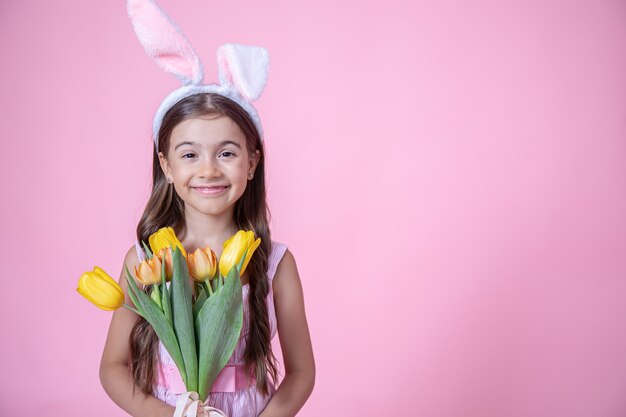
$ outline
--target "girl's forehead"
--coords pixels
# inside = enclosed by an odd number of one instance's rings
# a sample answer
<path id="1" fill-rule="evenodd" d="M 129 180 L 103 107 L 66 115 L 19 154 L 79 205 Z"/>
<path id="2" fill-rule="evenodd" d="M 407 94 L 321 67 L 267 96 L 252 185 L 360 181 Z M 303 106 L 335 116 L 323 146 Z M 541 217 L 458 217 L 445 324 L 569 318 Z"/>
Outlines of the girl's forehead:
<path id="1" fill-rule="evenodd" d="M 175 126 L 171 133 L 170 144 L 172 148 L 178 144 L 184 142 L 193 142 L 202 145 L 210 145 L 220 143 L 226 141 L 232 141 L 241 145 L 245 145 L 245 137 L 242 131 L 233 120 L 226 116 L 207 116 L 207 117 L 187 119 Z"/>

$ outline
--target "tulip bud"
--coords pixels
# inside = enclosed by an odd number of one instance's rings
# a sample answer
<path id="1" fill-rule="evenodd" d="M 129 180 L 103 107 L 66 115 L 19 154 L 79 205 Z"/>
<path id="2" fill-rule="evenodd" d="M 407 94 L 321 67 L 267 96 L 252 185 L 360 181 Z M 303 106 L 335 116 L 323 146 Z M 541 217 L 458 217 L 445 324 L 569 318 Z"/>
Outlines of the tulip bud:
<path id="1" fill-rule="evenodd" d="M 172 227 L 165 227 L 160 229 L 149 237 L 149 243 L 152 253 L 155 254 L 159 253 L 162 248 L 167 247 L 178 247 L 181 251 L 184 257 L 186 258 L 187 254 L 182 244 L 177 237 Z"/>
<path id="2" fill-rule="evenodd" d="M 189 272 L 193 279 L 199 282 L 202 282 L 208 279 L 212 279 L 215 277 L 217 269 L 217 259 L 215 254 L 208 245 L 204 248 L 197 248 L 194 252 L 189 254 L 187 260 Z"/>
<path id="3" fill-rule="evenodd" d="M 122 289 L 105 271 L 96 266 L 93 271 L 83 273 L 79 279 L 77 291 L 83 296 L 98 307 L 104 310 L 115 310 L 122 306 L 124 299 L 124 294 Z"/>
<path id="4" fill-rule="evenodd" d="M 166 281 L 171 281 L 173 274 L 173 264 L 172 251 L 171 247 L 165 247 L 160 250 L 158 256 L 161 261 L 165 263 L 165 269 Z"/>
<path id="5" fill-rule="evenodd" d="M 255 239 L 254 232 L 240 230 L 232 237 L 227 240 L 224 244 L 224 250 L 219 261 L 219 269 L 222 276 L 226 277 L 231 269 L 239 264 L 244 256 L 243 262 L 240 273 L 240 277 L 244 272 L 255 250 L 257 249 L 261 242 L 260 238 Z"/>
<path id="6" fill-rule="evenodd" d="M 150 297 L 158 306 L 161 310 L 163 309 L 162 304 L 161 291 L 160 293 L 159 287 L 158 285 L 154 285 L 156 286 L 152 287 L 152 291 L 150 295 Z"/>
<path id="7" fill-rule="evenodd" d="M 136 276 L 144 285 L 148 285 L 157 284 L 161 282 L 161 272 L 162 266 L 160 258 L 157 256 L 155 256 L 151 259 L 142 261 L 139 266 L 135 266 L 135 272 Z"/>

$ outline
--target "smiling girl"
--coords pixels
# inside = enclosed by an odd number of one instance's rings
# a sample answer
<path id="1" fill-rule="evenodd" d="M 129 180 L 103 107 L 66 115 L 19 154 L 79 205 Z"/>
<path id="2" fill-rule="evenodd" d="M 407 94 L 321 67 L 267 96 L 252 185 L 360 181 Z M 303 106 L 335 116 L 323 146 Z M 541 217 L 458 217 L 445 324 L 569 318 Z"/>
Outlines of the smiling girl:
<path id="1" fill-rule="evenodd" d="M 162 13 L 152 1 L 129 0 L 129 12 L 140 40 L 163 67 L 181 78 L 188 77 L 191 81 L 168 96 L 161 105 L 154 121 L 154 144 L 151 194 L 137 228 L 137 241 L 127 252 L 122 270 L 132 271 L 146 257 L 139 244 L 162 227 L 172 227 L 187 253 L 208 245 L 220 256 L 225 241 L 240 229 L 251 230 L 262 241 L 241 279 L 244 321 L 241 336 L 230 360 L 210 392 L 207 403 L 232 417 L 257 416 L 294 416 L 310 395 L 314 384 L 315 368 L 310 338 L 305 314 L 303 292 L 294 257 L 284 244 L 272 241 L 266 199 L 264 147 L 260 119 L 250 103 L 250 97 L 258 97 L 264 85 L 238 78 L 237 66 L 249 65 L 243 73 L 254 74 L 254 69 L 267 71 L 267 67 L 249 67 L 266 50 L 239 45 L 228 45 L 220 50 L 220 85 L 202 85 L 196 56 L 183 55 L 171 65 L 172 48 L 168 46 L 169 56 L 154 46 L 147 47 L 145 27 L 158 34 L 174 30 L 172 26 L 160 27 L 153 22 L 170 25 L 169 20 L 155 19 L 153 15 Z M 116 404 L 133 416 L 172 416 L 177 399 L 186 390 L 171 358 L 148 323 L 129 309 L 117 309 L 113 315 L 100 366 L 100 379 L 105 390 Z M 286 372 L 280 383 L 271 341 L 278 334 Z M 132 305 L 125 280 L 121 274 L 119 282 L 125 294 L 125 303 Z M 188 70 L 180 70 L 180 59 L 188 60 Z M 136 24 L 147 13 L 151 18 Z"/>

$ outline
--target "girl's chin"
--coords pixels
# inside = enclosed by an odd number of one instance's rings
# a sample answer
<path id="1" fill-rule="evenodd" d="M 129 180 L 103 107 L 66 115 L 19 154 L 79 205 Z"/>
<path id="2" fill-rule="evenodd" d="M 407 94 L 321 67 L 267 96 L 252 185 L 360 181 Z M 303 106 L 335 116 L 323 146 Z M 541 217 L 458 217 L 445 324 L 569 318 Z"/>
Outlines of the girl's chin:
<path id="1" fill-rule="evenodd" d="M 185 202 L 185 211 L 188 212 L 190 208 L 192 210 L 190 211 L 200 214 L 213 217 L 227 215 L 232 216 L 234 212 L 234 204 L 230 205 L 222 204 L 197 204 L 197 202 Z"/>

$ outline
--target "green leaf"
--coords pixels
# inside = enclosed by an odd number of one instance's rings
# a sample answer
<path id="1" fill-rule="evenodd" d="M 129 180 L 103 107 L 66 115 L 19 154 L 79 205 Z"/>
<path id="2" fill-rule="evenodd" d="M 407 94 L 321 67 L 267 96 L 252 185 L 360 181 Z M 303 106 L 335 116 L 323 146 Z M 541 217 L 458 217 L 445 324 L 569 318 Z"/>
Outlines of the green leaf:
<path id="1" fill-rule="evenodd" d="M 199 341 L 199 388 L 198 393 L 203 401 L 207 398 L 208 393 L 219 373 L 225 366 L 232 355 L 240 336 L 243 323 L 242 286 L 236 268 L 232 268 L 227 277 L 223 286 L 205 301 L 197 316 L 195 323 Z"/>
<path id="2" fill-rule="evenodd" d="M 138 314 L 145 318 L 145 314 L 141 306 L 135 291 L 129 284 L 129 289 L 128 293 L 134 305 L 135 305 L 136 311 Z M 127 280 L 132 279 L 129 274 L 126 278 Z"/>
<path id="3" fill-rule="evenodd" d="M 147 256 L 148 261 L 149 260 L 152 259 L 153 255 L 150 249 L 142 239 L 142 243 Z"/>
<path id="4" fill-rule="evenodd" d="M 197 391 L 198 377 L 198 359 L 197 355 L 192 305 L 192 298 L 190 280 L 186 261 L 178 247 L 172 249 L 173 253 L 173 275 L 170 288 L 171 292 L 172 310 L 173 327 L 179 342 L 180 349 L 183 359 L 186 373 L 188 377 L 186 387 L 190 391 Z"/>
<path id="5" fill-rule="evenodd" d="M 194 320 L 195 320 L 199 311 L 208 297 L 206 292 L 204 288 L 200 287 L 201 289 L 198 295 L 194 304 L 193 310 Z"/>
<path id="6" fill-rule="evenodd" d="M 166 349 L 174 361 L 181 374 L 183 381 L 187 382 L 187 375 L 184 366 L 183 358 L 174 329 L 168 322 L 164 314 L 150 298 L 150 297 L 138 288 L 134 280 L 126 266 L 126 279 L 129 285 L 129 295 L 140 313 L 148 322 L 153 328 Z"/>
<path id="7" fill-rule="evenodd" d="M 162 262 L 162 280 L 161 285 L 162 299 L 161 297 L 162 304 L 162 308 L 165 316 L 170 324 L 171 326 L 173 321 L 172 318 L 172 311 L 171 302 L 169 294 L 169 290 L 167 286 L 165 271 L 165 262 Z"/>
<path id="8" fill-rule="evenodd" d="M 222 278 L 221 274 L 217 274 L 219 275 L 213 280 L 209 282 L 211 282 L 211 284 L 214 284 L 212 288 L 213 292 L 213 294 L 219 290 L 221 286 L 220 284 L 222 280 Z"/>

